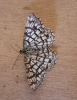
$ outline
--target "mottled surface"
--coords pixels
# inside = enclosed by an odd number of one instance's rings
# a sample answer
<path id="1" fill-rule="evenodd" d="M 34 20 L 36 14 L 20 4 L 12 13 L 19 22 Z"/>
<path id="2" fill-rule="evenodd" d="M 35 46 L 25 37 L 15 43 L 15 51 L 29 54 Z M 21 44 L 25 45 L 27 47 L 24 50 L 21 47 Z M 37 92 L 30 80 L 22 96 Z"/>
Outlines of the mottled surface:
<path id="1" fill-rule="evenodd" d="M 77 100 L 77 1 L 75 0 L 28 0 L 4 0 L 0 0 L 0 100 Z M 26 72 L 24 64 L 24 57 L 21 55 L 13 69 L 12 71 L 12 67 L 18 55 L 18 52 L 15 51 L 11 46 L 11 45 L 18 51 L 23 48 L 22 42 L 23 42 L 24 27 L 25 25 L 26 18 L 29 13 L 34 13 L 41 18 L 45 26 L 50 28 L 54 31 L 56 39 L 56 41 L 54 43 L 53 50 L 57 53 L 58 57 L 58 61 L 55 67 L 52 71 L 48 71 L 43 85 L 34 92 L 31 92 L 27 83 L 28 83 L 26 77 Z"/>

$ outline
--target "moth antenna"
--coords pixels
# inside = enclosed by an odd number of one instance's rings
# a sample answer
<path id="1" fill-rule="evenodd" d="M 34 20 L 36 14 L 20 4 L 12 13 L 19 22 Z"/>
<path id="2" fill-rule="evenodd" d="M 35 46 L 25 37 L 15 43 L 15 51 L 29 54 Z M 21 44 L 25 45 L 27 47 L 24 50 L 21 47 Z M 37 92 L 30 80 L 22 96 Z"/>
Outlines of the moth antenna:
<path id="1" fill-rule="evenodd" d="M 11 44 L 11 46 L 15 51 L 19 53 L 19 51 L 17 51 Z"/>
<path id="2" fill-rule="evenodd" d="M 11 46 L 15 51 L 19 53 L 19 54 L 16 59 L 12 67 L 12 69 L 13 69 L 20 55 L 19 51 L 17 51 L 11 44 Z M 18 45 L 18 47 L 19 47 L 19 46 Z"/>
<path id="3" fill-rule="evenodd" d="M 23 49 L 20 47 L 16 44 L 15 44 L 18 48 Z"/>
<path id="4" fill-rule="evenodd" d="M 20 55 L 20 52 L 16 59 L 12 67 L 12 69 L 13 69 Z"/>

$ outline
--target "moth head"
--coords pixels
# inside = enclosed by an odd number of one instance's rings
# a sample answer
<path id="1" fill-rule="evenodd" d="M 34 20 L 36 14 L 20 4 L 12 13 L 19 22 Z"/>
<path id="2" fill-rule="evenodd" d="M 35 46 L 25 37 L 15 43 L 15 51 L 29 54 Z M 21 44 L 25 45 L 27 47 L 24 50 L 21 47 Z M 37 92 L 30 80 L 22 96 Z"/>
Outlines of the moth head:
<path id="1" fill-rule="evenodd" d="M 24 54 L 26 52 L 24 50 L 20 50 L 19 52 L 20 54 Z"/>

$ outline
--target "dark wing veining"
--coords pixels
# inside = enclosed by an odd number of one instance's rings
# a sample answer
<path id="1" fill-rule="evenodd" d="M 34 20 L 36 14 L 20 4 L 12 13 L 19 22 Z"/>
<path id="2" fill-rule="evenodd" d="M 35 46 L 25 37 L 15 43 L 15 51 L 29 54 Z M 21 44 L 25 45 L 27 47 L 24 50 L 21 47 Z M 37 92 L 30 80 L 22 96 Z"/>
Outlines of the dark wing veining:
<path id="1" fill-rule="evenodd" d="M 25 61 L 27 73 L 27 77 L 29 81 L 31 89 L 34 90 L 36 90 L 42 83 L 46 74 L 45 70 L 46 72 L 46 69 L 52 69 L 56 63 L 57 58 L 55 53 L 50 49 L 49 48 L 47 52 L 46 52 L 34 55 L 30 55 L 27 59 L 27 61 Z"/>
<path id="2" fill-rule="evenodd" d="M 56 62 L 57 58 L 56 54 L 48 47 L 52 46 L 53 43 L 55 39 L 54 33 L 49 29 L 48 28 L 44 28 L 44 26 L 40 20 L 41 19 L 37 18 L 34 14 L 29 14 L 28 18 L 27 16 L 27 21 L 25 29 L 23 44 L 24 50 L 27 48 L 36 48 L 36 50 L 39 50 L 34 53 L 31 52 L 27 57 L 25 53 L 24 58 L 27 72 L 27 76 L 30 86 L 30 87 L 32 90 L 36 90 L 43 82 L 44 78 L 46 74 L 46 69 L 52 69 L 54 66 Z"/>
<path id="3" fill-rule="evenodd" d="M 27 46 L 35 47 L 33 48 L 38 48 L 47 46 L 47 47 L 52 45 L 55 39 L 54 33 L 49 29 L 45 29 L 42 23 L 39 19 L 39 17 L 38 19 L 35 15 L 31 14 L 30 14 L 27 19 L 27 23 L 25 29 L 24 37 L 23 44 L 25 45 L 23 45 L 25 49 Z"/>

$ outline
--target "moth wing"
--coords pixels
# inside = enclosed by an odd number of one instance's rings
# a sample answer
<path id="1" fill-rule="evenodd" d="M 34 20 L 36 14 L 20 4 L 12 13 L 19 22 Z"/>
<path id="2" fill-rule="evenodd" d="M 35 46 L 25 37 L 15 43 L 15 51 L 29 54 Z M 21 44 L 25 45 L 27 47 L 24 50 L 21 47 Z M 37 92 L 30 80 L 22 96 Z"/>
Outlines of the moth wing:
<path id="1" fill-rule="evenodd" d="M 30 55 L 30 57 L 28 57 L 27 61 L 25 60 L 26 67 L 27 71 L 27 77 L 29 81 L 30 85 L 30 88 L 33 90 L 35 90 L 42 84 L 46 74 L 46 70 L 49 69 L 55 68 L 54 67 L 55 63 L 56 65 L 57 57 L 56 55 L 50 48 L 48 52 L 47 52 L 35 55 Z"/>
<path id="2" fill-rule="evenodd" d="M 33 59 L 34 55 L 33 56 L 28 58 L 26 63 L 24 64 L 26 64 L 27 78 L 29 82 L 29 85 L 32 90 L 35 90 L 42 84 L 46 74 L 45 69 L 41 68 L 42 63 L 38 61 L 35 59 Z"/>
<path id="3" fill-rule="evenodd" d="M 43 46 L 43 47 L 47 46 L 51 46 L 53 43 L 55 39 L 54 33 L 50 30 L 52 29 L 45 29 L 44 26 L 38 17 L 37 17 L 33 14 L 29 14 L 28 18 L 27 16 L 27 21 L 25 29 L 24 38 L 23 43 L 23 47 L 26 48 L 27 46 L 39 48 Z"/>

